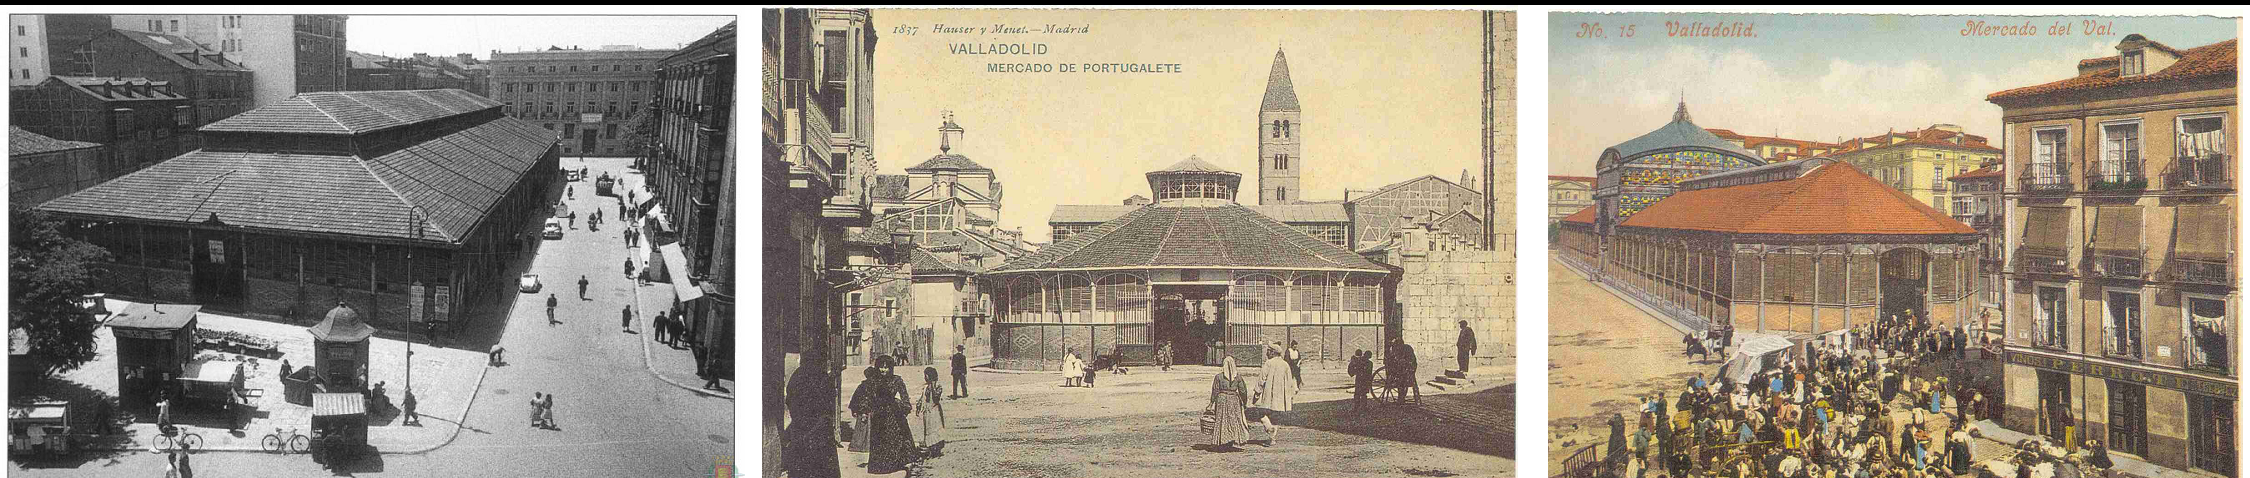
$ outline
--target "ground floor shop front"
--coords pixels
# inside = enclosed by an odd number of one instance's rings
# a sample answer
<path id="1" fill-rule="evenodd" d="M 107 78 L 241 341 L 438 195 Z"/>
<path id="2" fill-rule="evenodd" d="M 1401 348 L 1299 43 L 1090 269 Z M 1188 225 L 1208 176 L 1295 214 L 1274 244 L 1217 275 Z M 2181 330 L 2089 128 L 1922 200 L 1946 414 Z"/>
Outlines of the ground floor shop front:
<path id="1" fill-rule="evenodd" d="M 2099 440 L 2113 453 L 2126 454 L 2163 467 L 2234 476 L 2238 387 L 2236 381 L 2099 359 L 2034 351 L 2011 350 L 2004 354 L 2006 410 L 2001 423 L 2008 428 L 2082 446 L 2089 440 Z"/>

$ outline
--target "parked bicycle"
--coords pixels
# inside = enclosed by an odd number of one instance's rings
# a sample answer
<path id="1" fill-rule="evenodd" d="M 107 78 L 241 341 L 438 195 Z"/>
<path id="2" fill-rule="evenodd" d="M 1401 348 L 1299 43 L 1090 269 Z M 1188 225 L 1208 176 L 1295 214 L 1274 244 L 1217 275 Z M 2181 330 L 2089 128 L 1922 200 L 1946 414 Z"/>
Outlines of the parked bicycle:
<path id="1" fill-rule="evenodd" d="M 308 436 L 298 432 L 296 428 L 286 429 L 277 427 L 274 433 L 265 435 L 261 442 L 262 448 L 267 451 L 286 454 L 297 453 L 305 453 L 309 451 L 310 440 Z"/>
<path id="2" fill-rule="evenodd" d="M 162 451 L 168 450 L 189 451 L 202 448 L 204 442 L 202 437 L 198 434 L 181 430 L 174 426 L 163 427 L 161 434 L 152 438 L 152 449 Z"/>

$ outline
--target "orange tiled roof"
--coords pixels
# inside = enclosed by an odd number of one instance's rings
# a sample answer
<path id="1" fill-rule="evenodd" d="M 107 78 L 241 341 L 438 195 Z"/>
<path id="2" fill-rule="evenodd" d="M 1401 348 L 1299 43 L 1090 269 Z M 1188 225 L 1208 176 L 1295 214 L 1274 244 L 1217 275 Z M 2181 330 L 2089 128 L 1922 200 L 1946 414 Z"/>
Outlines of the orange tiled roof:
<path id="1" fill-rule="evenodd" d="M 1871 137 L 1848 140 L 1841 144 L 1833 153 L 1843 153 L 1884 148 L 1896 146 L 1918 146 L 1947 148 L 2000 153 L 2000 148 L 1989 145 L 1984 136 L 1954 132 L 1933 128 L 1924 129 L 1906 132 L 1893 132 Z M 1862 143 L 1868 141 L 1878 142 L 1883 144 L 1861 147 Z M 1961 137 L 1961 142 L 1957 144 L 1951 140 L 1956 136 Z"/>
<path id="2" fill-rule="evenodd" d="M 1621 226 L 1711 231 L 1746 234 L 1779 234 L 1802 235 L 1831 234 L 1976 234 L 1975 230 L 1905 194 L 1882 184 L 1846 162 L 1821 166 L 1795 179 L 1719 188 L 1684 191 L 1658 201 L 1628 218 Z"/>
<path id="3" fill-rule="evenodd" d="M 2176 54 L 2180 57 L 2179 61 L 2160 71 L 2132 77 L 2119 77 L 2119 68 L 2112 66 L 2081 74 L 2074 77 L 2038 85 L 2010 89 L 1988 94 L 1987 101 L 1997 103 L 2003 101 L 2063 92 L 2084 91 L 2138 84 L 2220 76 L 2232 78 L 2237 72 L 2237 40 L 2230 40 L 2184 50 L 2175 50 L 2150 41 L 2151 46 Z M 2117 58 L 2113 56 L 2080 61 L 2080 67 L 2087 68 L 2105 64 L 2115 65 Z"/>
<path id="4" fill-rule="evenodd" d="M 1960 174 L 1947 178 L 1948 180 L 1953 181 L 2003 177 L 2002 173 L 1995 167 L 1991 166 L 1987 166 L 1976 170 Z"/>
<path id="5" fill-rule="evenodd" d="M 1596 213 L 1596 207 L 1592 206 L 1588 206 L 1580 210 L 1561 219 L 1562 222 L 1571 222 L 1593 224 Z"/>
<path id="6" fill-rule="evenodd" d="M 1705 130 L 1723 139 L 1734 140 L 1741 140 L 1743 148 L 1752 148 L 1769 143 L 1780 143 L 1798 147 L 1802 149 L 1827 147 L 1832 148 L 1838 146 L 1834 144 L 1810 140 L 1803 140 L 1771 136 L 1757 136 L 1740 134 L 1727 129 L 1707 128 Z"/>

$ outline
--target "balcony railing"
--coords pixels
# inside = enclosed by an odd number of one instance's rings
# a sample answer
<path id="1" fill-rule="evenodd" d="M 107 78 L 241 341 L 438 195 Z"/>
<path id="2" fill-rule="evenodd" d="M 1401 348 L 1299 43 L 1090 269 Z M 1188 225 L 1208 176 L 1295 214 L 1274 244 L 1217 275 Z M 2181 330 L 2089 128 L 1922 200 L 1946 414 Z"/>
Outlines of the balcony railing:
<path id="1" fill-rule="evenodd" d="M 2233 186 L 2231 178 L 2231 157 L 2221 154 L 2211 154 L 2198 157 L 2176 157 L 2164 176 L 2166 186 L 2173 189 L 2231 189 Z"/>
<path id="2" fill-rule="evenodd" d="M 2214 285 L 2226 285 L 2231 283 L 2228 264 L 2216 262 L 2210 262 L 2175 259 L 2174 264 L 2175 271 L 2174 276 L 2178 282 Z"/>
<path id="3" fill-rule="evenodd" d="M 2137 257 L 2098 256 L 2091 262 L 2092 270 L 2091 276 L 2118 279 L 2138 279 L 2142 278 L 2143 264 L 2142 259 Z"/>
<path id="4" fill-rule="evenodd" d="M 2047 256 L 2026 252 L 2018 252 L 2017 257 L 2017 271 L 2022 273 L 2068 275 L 2070 272 L 2067 264 L 2067 260 L 2061 257 Z"/>
<path id="5" fill-rule="evenodd" d="M 2145 190 L 2148 182 L 2143 172 L 2142 161 L 2137 158 L 2131 159 L 2104 160 L 2093 163 L 2091 170 L 2087 171 L 2088 186 L 2090 190 L 2102 191 L 2121 190 Z"/>
<path id="6" fill-rule="evenodd" d="M 2068 192 L 2074 187 L 2068 174 L 2069 162 L 2033 162 L 2028 164 L 2019 177 L 2022 189 L 2027 192 Z"/>

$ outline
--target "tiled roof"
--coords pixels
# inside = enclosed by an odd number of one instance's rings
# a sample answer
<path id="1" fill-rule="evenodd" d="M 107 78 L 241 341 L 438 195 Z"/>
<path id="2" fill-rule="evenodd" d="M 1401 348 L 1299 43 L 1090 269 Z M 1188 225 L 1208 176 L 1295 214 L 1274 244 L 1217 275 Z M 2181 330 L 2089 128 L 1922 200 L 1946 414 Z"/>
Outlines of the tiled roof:
<path id="1" fill-rule="evenodd" d="M 1975 230 L 1917 200 L 1879 182 L 1846 163 L 1830 163 L 1794 179 L 1727 187 L 1685 191 L 1664 198 L 1627 218 L 1620 226 L 1755 234 L 1813 235 L 1818 234 L 1975 234 Z"/>
<path id="2" fill-rule="evenodd" d="M 1164 169 L 1152 172 L 1169 173 L 1216 173 L 1239 174 L 1214 165 L 1195 156 L 1191 156 Z"/>
<path id="3" fill-rule="evenodd" d="M 1365 270 L 1388 271 L 1350 251 L 1321 241 L 1237 204 L 1208 207 L 1177 207 L 1147 206 L 996 268 L 992 272 L 1056 269 L 1142 267 L 1208 267 Z"/>
<path id="4" fill-rule="evenodd" d="M 57 139 L 42 135 L 11 125 L 10 132 L 9 155 L 13 157 L 69 150 L 101 147 L 101 144 Z"/>
<path id="5" fill-rule="evenodd" d="M 1594 177 L 1576 176 L 1548 175 L 1548 179 L 1554 181 L 1567 181 L 1592 182 L 1596 180 Z"/>
<path id="6" fill-rule="evenodd" d="M 907 190 L 909 177 L 905 175 L 890 175 L 878 174 L 870 192 L 871 198 L 896 200 L 905 198 L 911 191 Z"/>
<path id="7" fill-rule="evenodd" d="M 1701 148 L 1730 153 L 1747 158 L 1757 158 L 1757 156 L 1722 138 L 1693 124 L 1682 104 L 1680 113 L 1675 115 L 1673 121 L 1641 136 L 1620 143 L 1610 148 L 1616 151 L 1620 159 L 1630 159 L 1653 153 L 1690 148 Z"/>
<path id="8" fill-rule="evenodd" d="M 1595 206 L 1588 206 L 1561 219 L 1562 222 L 1570 222 L 1592 224 L 1597 213 Z"/>
<path id="9" fill-rule="evenodd" d="M 2082 73 L 2075 77 L 2042 84 L 2005 90 L 1989 94 L 1986 101 L 1994 103 L 2064 92 L 2078 92 L 2131 85 L 2214 77 L 2234 78 L 2237 71 L 2237 40 L 2232 39 L 2176 52 L 2180 60 L 2163 70 L 2130 77 L 2120 77 L 2118 67 L 2112 66 Z M 2086 61 L 2115 63 L 2114 56 Z M 2081 67 L 2092 67 L 2093 65 L 2082 60 Z"/>
<path id="10" fill-rule="evenodd" d="M 199 70 L 249 71 L 248 67 L 236 61 L 227 58 L 220 52 L 204 48 L 193 40 L 180 36 L 157 33 L 112 29 L 111 33 L 119 35 L 148 48 L 178 65 L 185 68 Z"/>
<path id="11" fill-rule="evenodd" d="M 1243 206 L 1268 218 L 1282 223 L 1346 222 L 1350 220 L 1341 203 L 1301 203 L 1273 205 L 1251 205 Z M 1142 205 L 1058 205 L 1048 220 L 1048 224 L 1095 224 L 1104 223 L 1146 206 Z"/>
<path id="12" fill-rule="evenodd" d="M 1047 222 L 1051 224 L 1061 223 L 1074 224 L 1097 224 L 1107 222 L 1139 208 L 1145 207 L 1145 205 L 1077 205 L 1065 204 L 1056 206 Z"/>
<path id="13" fill-rule="evenodd" d="M 1982 136 L 1949 131 L 1932 127 L 1906 132 L 1891 132 L 1872 137 L 1847 140 L 1838 147 L 1830 154 L 1838 154 L 1895 147 L 1918 147 L 1952 149 L 1981 152 L 2000 153 L 2000 149 L 1988 144 L 1986 138 Z M 1875 142 L 1880 144 L 1869 146 L 1862 146 L 1867 142 Z M 1960 138 L 1958 143 L 1953 142 L 1956 137 Z"/>
<path id="14" fill-rule="evenodd" d="M 502 118 L 366 160 L 352 156 L 209 151 L 201 149 L 46 203 L 40 208 L 58 213 L 150 221 L 198 223 L 215 217 L 231 226 L 325 234 L 450 242 L 462 241 L 506 193 L 556 141 L 556 133 L 514 119 Z M 417 206 L 424 221 L 414 222 Z"/>
<path id="15" fill-rule="evenodd" d="M 1297 97 L 1294 92 L 1285 55 L 1278 48 L 1272 65 L 1267 85 L 1261 105 L 1260 111 L 1299 111 L 1299 105 Z"/>
<path id="16" fill-rule="evenodd" d="M 1947 178 L 1949 180 L 1967 180 L 2004 177 L 2002 173 L 1996 166 L 1987 166 L 1976 170 L 1960 174 Z"/>
<path id="17" fill-rule="evenodd" d="M 911 265 L 914 274 L 975 273 L 974 268 L 958 264 L 948 261 L 922 249 L 914 249 L 911 255 Z"/>
<path id="18" fill-rule="evenodd" d="M 947 153 L 937 155 L 913 167 L 907 168 L 908 171 L 929 170 L 940 170 L 944 169 L 974 171 L 992 171 L 962 155 Z"/>
<path id="19" fill-rule="evenodd" d="M 168 81 L 153 81 L 145 78 L 133 77 L 91 77 L 53 76 L 49 81 L 59 82 L 81 92 L 105 101 L 181 100 L 188 98 L 172 91 Z"/>
<path id="20" fill-rule="evenodd" d="M 457 89 L 437 90 L 402 90 L 305 93 L 203 126 L 201 132 L 250 132 L 353 135 L 425 122 L 497 107 L 500 103 Z"/>
<path id="21" fill-rule="evenodd" d="M 393 60 L 383 56 L 353 51 L 347 51 L 346 57 L 351 69 L 387 69 L 386 63 Z"/>

